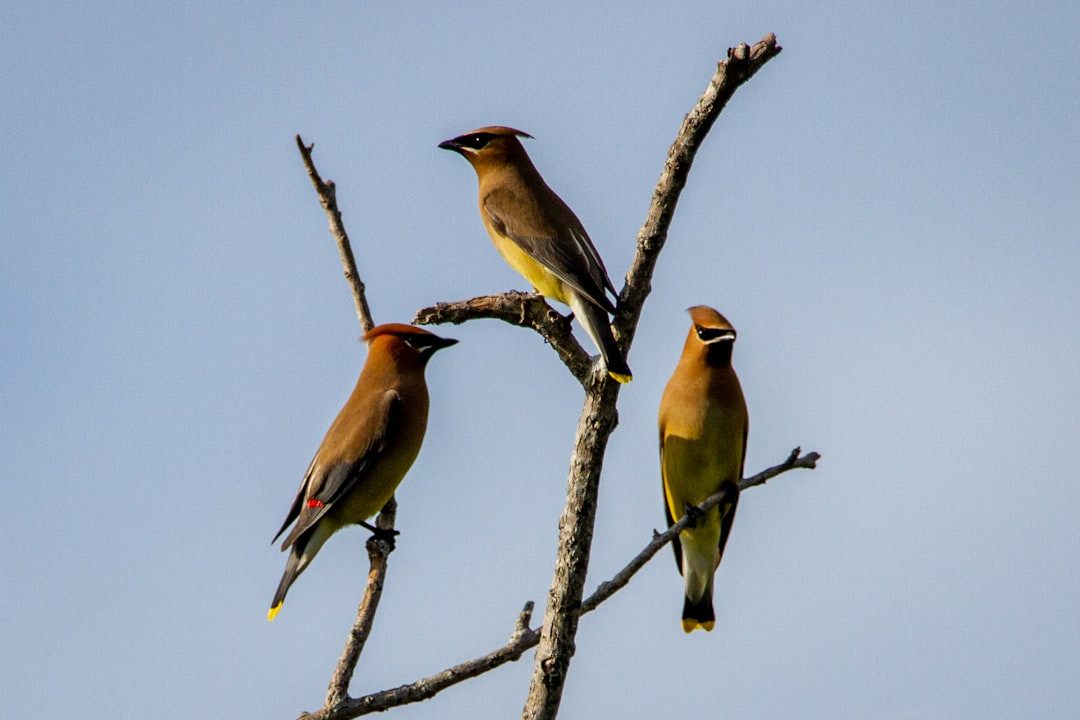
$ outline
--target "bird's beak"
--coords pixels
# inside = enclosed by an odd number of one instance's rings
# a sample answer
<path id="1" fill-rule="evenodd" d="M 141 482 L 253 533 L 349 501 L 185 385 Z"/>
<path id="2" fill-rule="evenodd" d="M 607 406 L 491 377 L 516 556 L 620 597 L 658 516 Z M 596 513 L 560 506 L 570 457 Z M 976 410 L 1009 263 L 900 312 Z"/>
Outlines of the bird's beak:
<path id="1" fill-rule="evenodd" d="M 436 342 L 431 343 L 432 352 L 457 344 L 459 342 L 457 339 L 449 338 L 443 338 L 439 337 Z"/>
<path id="2" fill-rule="evenodd" d="M 448 140 L 441 142 L 438 146 L 440 149 L 449 150 L 457 152 L 461 152 L 461 147 L 458 143 L 453 140 Z"/>

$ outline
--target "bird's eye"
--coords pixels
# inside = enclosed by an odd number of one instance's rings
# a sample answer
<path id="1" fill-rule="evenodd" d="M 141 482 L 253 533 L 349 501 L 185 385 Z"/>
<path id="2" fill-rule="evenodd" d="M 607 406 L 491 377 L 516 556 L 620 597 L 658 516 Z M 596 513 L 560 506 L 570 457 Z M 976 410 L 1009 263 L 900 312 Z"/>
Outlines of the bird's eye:
<path id="1" fill-rule="evenodd" d="M 489 133 L 479 133 L 466 137 L 461 144 L 475 150 L 479 150 L 486 146 L 493 138 L 494 136 Z"/>
<path id="2" fill-rule="evenodd" d="M 695 325 L 695 330 L 698 337 L 702 342 L 707 343 L 725 338 L 730 339 L 735 339 L 735 334 L 734 330 L 728 329 L 708 327 Z"/>

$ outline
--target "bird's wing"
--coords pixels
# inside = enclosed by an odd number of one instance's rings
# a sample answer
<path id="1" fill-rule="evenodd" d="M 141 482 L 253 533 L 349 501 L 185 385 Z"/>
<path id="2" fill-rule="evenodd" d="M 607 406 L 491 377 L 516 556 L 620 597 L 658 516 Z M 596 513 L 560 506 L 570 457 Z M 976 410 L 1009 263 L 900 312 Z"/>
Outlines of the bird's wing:
<path id="1" fill-rule="evenodd" d="M 288 526 L 292 524 L 300 514 L 304 496 L 310 480 L 315 463 L 318 457 L 317 455 L 309 465 L 302 483 L 282 525 L 273 538 L 271 544 L 275 543 Z"/>
<path id="2" fill-rule="evenodd" d="M 719 540 L 715 562 L 715 567 L 719 566 L 727 541 L 731 531 L 740 493 L 738 489 L 737 484 L 730 481 L 727 481 L 721 484 L 721 490 L 725 490 L 730 498 L 734 498 L 729 502 L 723 502 L 719 507 L 721 527 L 721 532 Z"/>
<path id="3" fill-rule="evenodd" d="M 668 528 L 675 524 L 675 520 L 668 501 L 668 494 L 666 488 L 666 473 L 664 461 L 664 434 L 663 427 L 661 427 L 660 440 L 660 461 L 662 481 L 662 493 L 666 524 Z M 682 549 L 678 533 L 671 542 L 674 553 L 679 573 L 682 574 Z"/>
<path id="4" fill-rule="evenodd" d="M 317 453 L 310 466 L 296 498 L 278 535 L 295 519 L 296 524 L 283 542 L 282 550 L 288 548 L 301 535 L 312 527 L 329 512 L 335 502 L 355 488 L 363 479 L 368 468 L 372 466 L 386 447 L 386 440 L 400 419 L 403 397 L 395 390 L 391 389 L 384 392 L 377 405 L 377 409 L 368 419 L 369 431 L 365 433 L 369 439 L 365 447 L 359 448 L 352 460 L 340 460 L 330 463 L 320 462 L 322 452 Z"/>
<path id="5" fill-rule="evenodd" d="M 738 486 L 743 477 L 746 448 L 748 433 L 748 424 L 744 424 L 742 436 L 742 453 L 737 477 L 731 482 L 725 483 L 722 488 L 729 486 L 728 491 L 734 501 L 721 505 L 721 532 L 716 559 L 716 566 L 719 566 L 733 523 L 739 497 L 741 493 Z"/>
<path id="6" fill-rule="evenodd" d="M 600 257 L 583 227 L 569 209 L 554 215 L 545 215 L 535 203 L 511 202 L 510 192 L 503 190 L 494 190 L 483 197 L 482 208 L 492 226 L 501 234 L 507 237 L 533 258 L 590 301 L 610 314 L 615 312 L 614 304 L 607 297 L 605 290 L 616 293 Z M 503 208 L 512 206 L 518 208 L 512 213 L 506 212 Z"/>

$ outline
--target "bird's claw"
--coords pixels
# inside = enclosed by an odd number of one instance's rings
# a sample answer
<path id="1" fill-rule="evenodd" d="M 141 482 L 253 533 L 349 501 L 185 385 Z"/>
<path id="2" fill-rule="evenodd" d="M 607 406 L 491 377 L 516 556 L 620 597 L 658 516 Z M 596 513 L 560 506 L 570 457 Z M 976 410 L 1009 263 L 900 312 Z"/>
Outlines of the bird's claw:
<path id="1" fill-rule="evenodd" d="M 693 528 L 697 526 L 698 521 L 704 514 L 697 506 L 687 502 L 684 506 L 684 512 L 688 520 L 687 528 Z"/>
<path id="2" fill-rule="evenodd" d="M 370 531 L 373 539 L 387 542 L 393 548 L 396 536 L 400 535 L 400 531 L 392 528 L 381 528 L 362 521 L 359 524 Z"/>

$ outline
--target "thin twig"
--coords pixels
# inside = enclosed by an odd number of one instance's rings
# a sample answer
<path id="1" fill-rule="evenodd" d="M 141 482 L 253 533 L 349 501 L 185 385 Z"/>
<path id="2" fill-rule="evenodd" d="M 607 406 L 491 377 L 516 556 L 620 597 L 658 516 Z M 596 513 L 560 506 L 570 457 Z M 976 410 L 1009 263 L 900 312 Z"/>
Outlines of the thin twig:
<path id="1" fill-rule="evenodd" d="M 330 231 L 335 239 L 338 247 L 346 278 L 350 285 L 358 318 L 365 334 L 373 328 L 374 324 L 366 298 L 365 287 L 360 277 L 349 239 L 344 227 L 336 201 L 336 186 L 332 180 L 323 181 L 315 167 L 312 158 L 313 145 L 305 145 L 298 133 L 295 139 L 308 174 L 317 193 L 320 203 L 328 218 Z"/>
<path id="2" fill-rule="evenodd" d="M 511 662 L 517 661 L 524 652 L 536 646 L 540 638 L 540 629 L 529 629 L 533 608 L 531 600 L 518 615 L 510 639 L 502 646 L 480 657 L 456 665 L 412 683 L 327 706 L 315 713 L 301 715 L 302 720 L 347 720 L 375 712 L 382 712 L 399 705 L 409 704 L 429 699 L 442 690 Z M 688 523 L 689 515 L 662 533 L 655 533 L 645 548 L 611 579 L 601 583 L 595 592 L 582 602 L 582 614 L 593 610 L 629 583 L 634 574 L 642 567 Z M 740 489 L 757 486 L 778 475 L 799 468 L 814 469 L 820 456 L 815 451 L 802 456 L 797 447 L 786 460 L 740 482 Z M 725 494 L 721 492 L 711 496 L 697 506 L 703 512 L 722 501 Z"/>
<path id="3" fill-rule="evenodd" d="M 381 712 L 396 706 L 419 702 L 430 698 L 446 688 L 490 671 L 504 664 L 518 660 L 524 652 L 536 645 L 540 631 L 529 629 L 533 607 L 532 601 L 527 602 L 516 620 L 513 633 L 505 645 L 481 657 L 453 666 L 435 674 L 406 685 L 354 699 L 349 699 L 337 707 L 327 708 L 315 714 L 300 716 L 305 720 L 345 720 L 376 712 Z"/>
<path id="4" fill-rule="evenodd" d="M 612 579 L 600 584 L 595 592 L 582 602 L 582 614 L 590 612 L 609 597 L 627 584 L 634 575 L 665 545 L 688 526 L 694 516 L 689 513 L 662 533 L 655 533 L 653 540 L 625 567 L 616 574 Z M 769 468 L 749 478 L 744 478 L 739 484 L 740 491 L 759 485 L 780 474 L 796 468 L 814 469 L 821 456 L 816 452 L 800 455 L 801 449 L 796 447 L 784 462 Z M 712 495 L 696 507 L 703 513 L 724 501 L 727 494 L 724 490 Z"/>
<path id="5" fill-rule="evenodd" d="M 738 88 L 752 77 L 763 65 L 781 52 L 775 34 L 770 33 L 751 47 L 744 43 L 728 50 L 728 60 L 718 62 L 717 70 L 695 107 L 686 115 L 675 140 L 670 147 L 661 174 L 655 187 L 647 216 L 637 235 L 637 250 L 626 278 L 626 283 L 620 294 L 618 309 L 614 324 L 621 342 L 628 348 L 640 317 L 642 307 L 651 289 L 651 280 L 656 262 L 667 238 L 667 233 L 697 152 L 714 123 Z"/>

